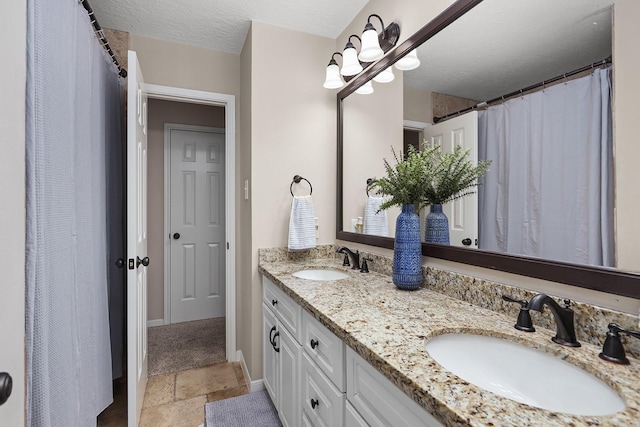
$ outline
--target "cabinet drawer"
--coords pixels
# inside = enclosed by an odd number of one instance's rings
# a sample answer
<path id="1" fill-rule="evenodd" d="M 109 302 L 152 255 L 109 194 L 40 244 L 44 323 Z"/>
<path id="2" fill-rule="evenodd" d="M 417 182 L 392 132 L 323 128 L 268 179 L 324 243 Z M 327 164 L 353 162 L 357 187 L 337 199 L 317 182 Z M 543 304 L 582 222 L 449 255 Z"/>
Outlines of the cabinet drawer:
<path id="1" fill-rule="evenodd" d="M 288 330 L 299 344 L 301 341 L 301 324 L 302 310 L 301 306 L 296 303 L 268 278 L 263 276 L 263 300 L 267 306 L 271 307 L 275 313 L 278 319 L 282 324 Z"/>
<path id="2" fill-rule="evenodd" d="M 347 399 L 370 426 L 401 426 L 440 427 L 442 424 L 405 394 L 391 382 L 351 349 L 347 348 L 346 356 L 347 370 Z"/>
<path id="3" fill-rule="evenodd" d="M 344 415 L 345 397 L 318 368 L 305 352 L 303 352 L 302 361 L 302 382 L 301 386 L 302 392 L 303 423 L 319 427 L 339 427 L 344 425 Z"/>
<path id="4" fill-rule="evenodd" d="M 306 311 L 303 312 L 302 343 L 305 351 L 308 355 L 336 386 L 340 392 L 345 392 L 345 346 L 343 342 L 310 314 Z"/>

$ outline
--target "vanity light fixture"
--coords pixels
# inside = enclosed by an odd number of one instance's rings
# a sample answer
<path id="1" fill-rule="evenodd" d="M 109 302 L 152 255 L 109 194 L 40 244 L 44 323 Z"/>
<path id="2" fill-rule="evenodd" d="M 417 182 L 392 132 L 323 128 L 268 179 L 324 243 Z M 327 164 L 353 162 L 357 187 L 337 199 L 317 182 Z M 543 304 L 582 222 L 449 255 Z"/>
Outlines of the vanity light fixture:
<path id="1" fill-rule="evenodd" d="M 417 55 L 416 49 L 414 49 L 395 63 L 395 67 L 399 70 L 406 71 L 412 70 L 420 66 L 420 61 Z"/>
<path id="2" fill-rule="evenodd" d="M 382 72 L 373 78 L 373 80 L 379 83 L 388 83 L 394 80 L 395 77 L 393 73 L 392 68 L 390 65 L 389 67 L 385 68 Z"/>
<path id="3" fill-rule="evenodd" d="M 368 18 L 362 36 L 361 50 L 357 58 L 363 62 L 373 62 L 383 57 L 384 53 L 396 44 L 400 34 L 400 29 L 398 23 L 392 22 L 386 29 L 382 18 L 376 14 L 371 14 Z M 374 17 L 380 21 L 383 30 L 379 35 L 370 20 Z"/>
<path id="4" fill-rule="evenodd" d="M 335 59 L 335 55 L 343 55 L 339 52 L 334 52 L 326 70 L 326 77 L 324 82 L 323 87 L 329 89 L 334 89 L 341 88 L 344 84 L 340 72 L 338 65 Z"/>
<path id="5" fill-rule="evenodd" d="M 340 71 L 341 75 L 346 76 L 354 76 L 364 70 L 358 59 L 358 55 L 356 50 L 352 42 L 351 43 L 351 38 L 356 37 L 360 41 L 362 40 L 356 35 L 350 35 L 347 43 L 342 53 L 343 59 L 343 65 Z"/>
<path id="6" fill-rule="evenodd" d="M 323 86 L 328 89 L 336 89 L 341 87 L 375 61 L 381 58 L 387 52 L 396 45 L 400 35 L 400 27 L 395 21 L 385 28 L 382 18 L 378 15 L 372 13 L 368 18 L 361 38 L 354 34 L 349 37 L 342 53 L 334 53 L 327 67 L 325 81 Z M 375 81 L 382 83 L 394 80 L 392 69 L 382 71 L 376 78 Z M 383 28 L 382 32 L 378 33 L 371 22 L 373 16 L 379 20 Z M 356 93 L 373 93 L 373 87 L 369 84 L 367 88 L 362 88 Z M 341 69 L 335 60 L 335 54 L 339 54 L 343 57 Z M 351 40 L 355 37 L 360 41 L 360 54 Z M 339 69 L 339 75 L 336 77 L 336 69 Z"/>
<path id="7" fill-rule="evenodd" d="M 367 95 L 373 93 L 374 91 L 371 81 L 368 81 L 363 85 L 355 91 L 355 93 L 360 94 Z"/>

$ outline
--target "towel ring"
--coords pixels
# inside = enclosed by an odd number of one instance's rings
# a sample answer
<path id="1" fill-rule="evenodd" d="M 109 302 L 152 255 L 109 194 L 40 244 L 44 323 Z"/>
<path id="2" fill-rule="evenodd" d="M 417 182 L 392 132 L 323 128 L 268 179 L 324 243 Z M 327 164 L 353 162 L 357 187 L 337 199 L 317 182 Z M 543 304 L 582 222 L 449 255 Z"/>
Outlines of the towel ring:
<path id="1" fill-rule="evenodd" d="M 293 176 L 293 180 L 290 185 L 290 192 L 293 197 L 294 195 L 292 189 L 294 183 L 299 183 L 303 180 L 307 182 L 309 184 L 310 188 L 310 196 L 312 193 L 312 186 L 310 182 L 305 178 L 298 175 Z"/>
<path id="2" fill-rule="evenodd" d="M 366 192 L 368 198 L 369 196 L 369 188 L 371 184 L 375 181 L 373 178 L 368 178 L 366 182 Z"/>

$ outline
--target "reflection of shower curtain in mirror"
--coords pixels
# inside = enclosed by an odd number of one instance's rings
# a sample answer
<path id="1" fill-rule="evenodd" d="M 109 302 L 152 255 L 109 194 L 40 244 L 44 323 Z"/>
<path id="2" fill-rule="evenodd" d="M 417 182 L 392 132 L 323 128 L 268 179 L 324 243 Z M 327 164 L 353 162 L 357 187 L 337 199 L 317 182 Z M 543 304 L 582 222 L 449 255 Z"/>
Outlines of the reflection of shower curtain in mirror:
<path id="1" fill-rule="evenodd" d="M 591 75 L 553 86 L 529 95 L 522 96 L 491 107 L 479 113 L 479 159 L 492 159 L 492 165 L 479 189 L 480 249 L 510 253 L 581 264 L 614 266 L 613 191 L 613 171 L 610 84 L 610 68 L 594 70 Z"/>

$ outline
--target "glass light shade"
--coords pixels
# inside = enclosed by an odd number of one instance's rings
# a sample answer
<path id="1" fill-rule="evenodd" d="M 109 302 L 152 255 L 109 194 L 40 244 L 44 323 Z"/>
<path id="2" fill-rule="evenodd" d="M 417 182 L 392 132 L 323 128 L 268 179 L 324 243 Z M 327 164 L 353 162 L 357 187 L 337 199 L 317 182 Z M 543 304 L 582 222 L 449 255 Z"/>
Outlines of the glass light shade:
<path id="1" fill-rule="evenodd" d="M 368 81 L 358 89 L 355 92 L 355 93 L 367 95 L 373 93 L 374 91 L 371 81 Z"/>
<path id="2" fill-rule="evenodd" d="M 360 73 L 363 69 L 357 58 L 357 53 L 355 48 L 352 46 L 346 48 L 343 52 L 343 65 L 340 72 L 343 76 L 352 76 Z"/>
<path id="3" fill-rule="evenodd" d="M 396 68 L 400 70 L 405 71 L 412 70 L 416 68 L 420 65 L 420 61 L 418 57 L 415 49 L 414 49 L 398 61 L 395 64 Z"/>
<path id="4" fill-rule="evenodd" d="M 327 66 L 326 71 L 326 78 L 323 87 L 329 89 L 334 89 L 341 88 L 344 84 L 340 75 L 339 68 L 337 64 L 334 63 Z"/>
<path id="5" fill-rule="evenodd" d="M 395 77 L 392 70 L 392 67 L 387 67 L 379 74 L 375 77 L 374 76 L 373 80 L 379 83 L 387 83 L 393 81 Z"/>
<path id="6" fill-rule="evenodd" d="M 379 44 L 378 34 L 375 29 L 371 26 L 371 28 L 364 31 L 362 35 L 362 39 L 361 50 L 358 56 L 358 59 L 363 62 L 373 62 L 383 57 L 384 53 Z M 371 25 L 366 25 L 369 27 Z"/>

